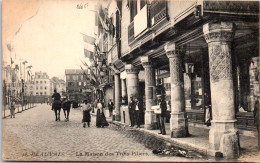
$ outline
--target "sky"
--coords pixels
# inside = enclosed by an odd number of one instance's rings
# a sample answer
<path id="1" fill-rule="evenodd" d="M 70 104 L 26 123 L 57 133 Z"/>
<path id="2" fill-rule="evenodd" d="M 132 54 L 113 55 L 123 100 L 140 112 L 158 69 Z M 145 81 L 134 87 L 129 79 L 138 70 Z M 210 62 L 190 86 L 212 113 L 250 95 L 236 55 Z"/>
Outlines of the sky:
<path id="1" fill-rule="evenodd" d="M 10 56 L 17 62 L 14 64 L 20 64 L 20 60 L 23 61 L 25 60 L 29 63 L 25 66 L 32 65 L 32 72 L 41 71 L 46 72 L 51 77 L 56 76 L 65 80 L 65 69 L 80 69 L 81 61 L 89 61 L 84 56 L 84 44 L 82 34 L 83 33 L 94 37 L 95 17 L 94 6 L 96 2 L 92 0 L 3 0 L 2 7 L 2 37 L 3 61 L 7 61 L 10 65 Z M 7 46 L 6 46 L 9 42 L 13 48 L 12 52 L 8 51 Z M 80 10 L 78 6 L 83 6 Z"/>

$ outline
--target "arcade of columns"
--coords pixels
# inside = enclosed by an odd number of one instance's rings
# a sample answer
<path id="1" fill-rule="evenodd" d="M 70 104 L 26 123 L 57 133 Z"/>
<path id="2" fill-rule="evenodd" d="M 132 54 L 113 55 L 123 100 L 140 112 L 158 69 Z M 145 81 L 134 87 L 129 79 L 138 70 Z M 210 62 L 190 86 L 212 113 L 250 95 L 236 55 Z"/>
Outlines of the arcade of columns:
<path id="1" fill-rule="evenodd" d="M 222 22 L 213 24 L 209 23 L 204 25 L 203 28 L 204 37 L 208 45 L 210 76 L 212 109 L 213 119 L 211 128 L 209 132 L 209 154 L 214 156 L 216 152 L 222 152 L 224 157 L 233 158 L 237 157 L 239 154 L 239 138 L 238 131 L 235 125 L 236 119 L 235 120 L 234 97 L 232 72 L 231 49 L 231 44 L 234 34 L 234 27 L 233 23 L 225 22 Z M 165 51 L 169 60 L 171 83 L 171 116 L 170 123 L 171 137 L 177 138 L 180 137 L 185 137 L 189 135 L 188 128 L 188 120 L 185 110 L 184 87 L 184 83 L 182 67 L 182 56 L 183 54 L 180 48 L 176 46 L 174 42 L 168 42 L 165 46 Z M 139 69 L 128 63 L 125 67 L 127 75 L 127 82 L 123 79 L 120 80 L 119 74 L 115 74 L 115 104 L 117 121 L 120 119 L 120 95 L 125 96 L 127 91 L 128 101 L 130 101 L 130 97 L 138 97 L 139 85 L 139 81 L 138 77 Z M 145 124 L 145 129 L 154 129 L 156 121 L 154 112 L 151 110 L 151 106 L 155 104 L 155 72 L 151 61 L 148 56 L 141 57 L 141 62 L 145 72 L 145 93 L 146 101 Z M 121 86 L 122 84 L 122 91 L 120 91 Z"/>

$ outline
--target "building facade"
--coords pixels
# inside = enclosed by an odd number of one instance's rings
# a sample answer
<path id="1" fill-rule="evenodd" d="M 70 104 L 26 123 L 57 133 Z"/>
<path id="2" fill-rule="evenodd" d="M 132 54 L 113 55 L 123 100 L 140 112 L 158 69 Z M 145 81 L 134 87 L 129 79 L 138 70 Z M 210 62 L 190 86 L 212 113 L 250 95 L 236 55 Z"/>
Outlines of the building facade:
<path id="1" fill-rule="evenodd" d="M 116 115 L 116 119 L 129 125 L 128 105 L 121 100 L 126 98 L 129 102 L 132 96 L 140 99 L 145 110 L 144 119 L 145 129 L 156 129 L 156 121 L 155 114 L 151 107 L 156 104 L 156 88 L 159 84 L 164 86 L 168 108 L 171 136 L 175 138 L 189 136 L 188 121 L 201 123 L 205 123 L 205 111 L 207 107 L 211 107 L 211 128 L 209 132 L 209 154 L 215 156 L 216 152 L 221 152 L 225 158 L 234 158 L 239 156 L 239 140 L 238 127 L 242 127 L 255 129 L 252 117 L 255 101 L 259 99 L 259 25 L 259 4 L 253 1 L 249 2 L 243 1 L 169 1 L 163 0 L 159 1 L 127 0 L 117 1 L 111 0 L 98 7 L 97 21 L 99 30 L 96 45 L 97 45 L 95 65 L 96 74 L 102 82 L 102 72 L 110 72 L 104 76 L 108 78 L 112 73 L 114 78 L 113 87 Z"/>
<path id="2" fill-rule="evenodd" d="M 66 92 L 66 82 L 63 80 L 56 77 L 52 77 L 51 80 L 53 84 L 53 89 L 57 89 L 55 90 L 63 96 L 65 96 Z"/>
<path id="3" fill-rule="evenodd" d="M 66 94 L 70 100 L 81 102 L 82 101 L 90 97 L 88 97 L 91 92 L 90 87 L 90 83 L 88 75 L 84 75 L 84 70 L 78 69 L 67 69 L 65 70 L 66 80 Z M 86 69 L 85 72 L 87 72 L 88 71 Z M 85 73 L 87 74 L 89 73 Z"/>
<path id="4" fill-rule="evenodd" d="M 51 82 L 49 77 L 47 73 L 45 72 L 43 72 L 39 71 L 41 72 L 35 72 L 34 85 L 34 95 L 37 96 L 51 96 L 53 93 L 53 83 Z"/>

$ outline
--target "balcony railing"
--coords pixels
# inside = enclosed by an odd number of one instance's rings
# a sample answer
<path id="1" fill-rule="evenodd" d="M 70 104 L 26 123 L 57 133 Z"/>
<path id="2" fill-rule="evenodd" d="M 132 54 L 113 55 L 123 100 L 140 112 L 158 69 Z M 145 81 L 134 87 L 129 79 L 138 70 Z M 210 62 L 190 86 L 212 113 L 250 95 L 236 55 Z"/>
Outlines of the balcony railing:
<path id="1" fill-rule="evenodd" d="M 151 26 L 155 25 L 156 24 L 161 20 L 167 16 L 167 1 L 165 0 L 161 0 L 163 1 L 154 1 L 151 3 L 150 10 L 150 20 Z"/>
<path id="2" fill-rule="evenodd" d="M 259 2 L 255 1 L 256 2 L 248 1 L 204 1 L 204 10 L 219 11 L 223 12 L 227 12 L 250 13 L 259 13 Z"/>
<path id="3" fill-rule="evenodd" d="M 128 27 L 128 44 L 132 43 L 138 35 L 142 34 L 143 31 L 149 27 L 155 25 L 165 18 L 167 17 L 167 1 L 165 0 L 162 0 L 158 1 L 152 1 L 152 2 L 149 8 L 147 5 L 143 7 L 141 11 L 135 16 L 134 21 L 131 22 Z"/>
<path id="4" fill-rule="evenodd" d="M 134 39 L 134 21 L 132 21 L 128 27 L 128 43 L 131 43 Z"/>

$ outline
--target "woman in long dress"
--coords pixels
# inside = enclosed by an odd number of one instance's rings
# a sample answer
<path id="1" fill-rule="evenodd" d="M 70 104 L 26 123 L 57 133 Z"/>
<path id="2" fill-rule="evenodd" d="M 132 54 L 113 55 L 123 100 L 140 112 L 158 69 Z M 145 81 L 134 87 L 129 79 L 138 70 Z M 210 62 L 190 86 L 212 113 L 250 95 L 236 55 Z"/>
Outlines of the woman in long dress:
<path id="1" fill-rule="evenodd" d="M 108 125 L 108 121 L 107 123 L 106 118 L 104 114 L 103 106 L 102 104 L 100 99 L 97 105 L 98 110 L 97 108 L 96 122 L 96 126 L 99 127 L 109 126 Z"/>
<path id="2" fill-rule="evenodd" d="M 91 117 L 90 113 L 91 109 L 91 104 L 87 102 L 89 101 L 85 100 L 83 106 L 82 107 L 83 119 L 82 120 L 84 129 L 86 126 L 86 122 L 89 128 L 90 127 Z"/>

